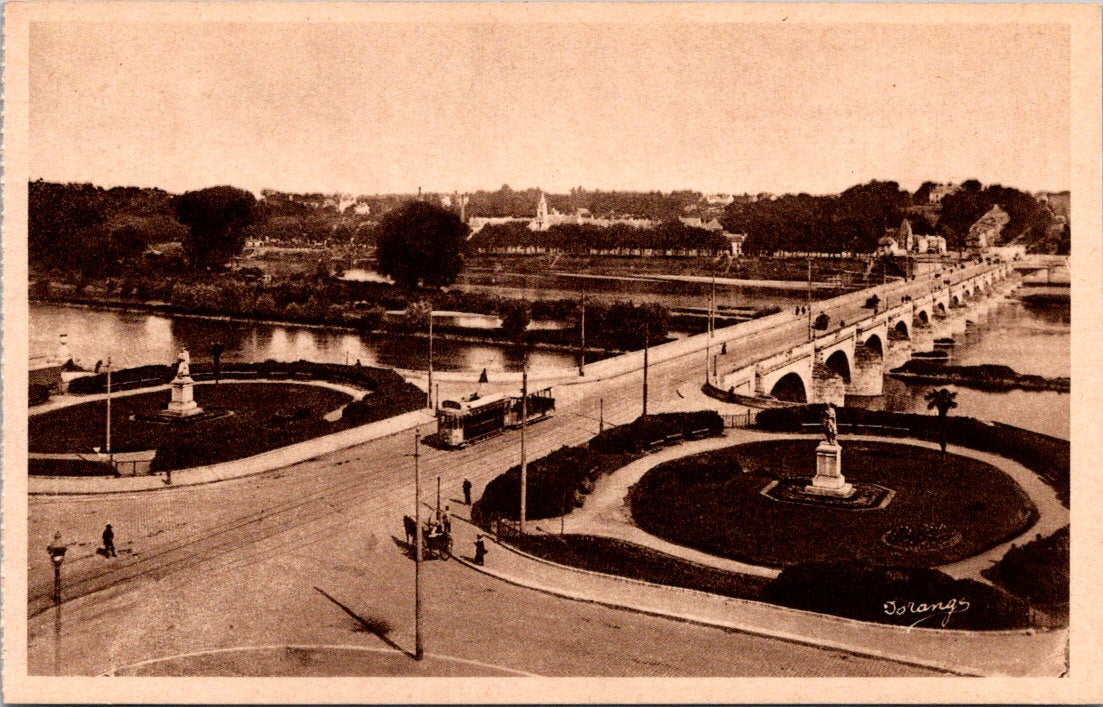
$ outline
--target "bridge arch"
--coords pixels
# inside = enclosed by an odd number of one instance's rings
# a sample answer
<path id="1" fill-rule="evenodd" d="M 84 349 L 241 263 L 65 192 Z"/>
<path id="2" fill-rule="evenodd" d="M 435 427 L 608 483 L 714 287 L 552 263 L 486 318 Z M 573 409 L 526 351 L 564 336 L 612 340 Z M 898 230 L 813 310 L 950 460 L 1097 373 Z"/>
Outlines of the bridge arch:
<path id="1" fill-rule="evenodd" d="M 851 363 L 845 351 L 841 350 L 836 350 L 824 360 L 824 365 L 839 375 L 846 382 L 850 382 L 851 378 Z"/>
<path id="2" fill-rule="evenodd" d="M 893 328 L 893 330 L 906 339 L 910 339 L 910 332 L 907 320 L 902 318 L 896 322 Z"/>
<path id="3" fill-rule="evenodd" d="M 945 305 L 943 302 L 939 302 L 935 305 L 935 309 L 938 314 L 945 315 L 947 310 Z"/>
<path id="4" fill-rule="evenodd" d="M 884 354 L 884 343 L 879 335 L 875 333 L 870 336 L 864 343 L 864 346 L 868 349 L 876 352 L 882 355 Z"/>
<path id="5" fill-rule="evenodd" d="M 957 294 L 953 294 L 951 297 L 951 307 L 957 307 L 961 305 L 961 300 Z"/>
<path id="6" fill-rule="evenodd" d="M 805 403 L 808 402 L 808 390 L 802 377 L 797 373 L 792 371 L 780 377 L 770 390 L 770 395 L 779 400 L 787 402 Z"/>
<path id="7" fill-rule="evenodd" d="M 921 309 L 916 312 L 915 319 L 916 323 L 921 326 L 925 326 L 929 325 L 930 321 L 930 315 L 926 309 Z"/>

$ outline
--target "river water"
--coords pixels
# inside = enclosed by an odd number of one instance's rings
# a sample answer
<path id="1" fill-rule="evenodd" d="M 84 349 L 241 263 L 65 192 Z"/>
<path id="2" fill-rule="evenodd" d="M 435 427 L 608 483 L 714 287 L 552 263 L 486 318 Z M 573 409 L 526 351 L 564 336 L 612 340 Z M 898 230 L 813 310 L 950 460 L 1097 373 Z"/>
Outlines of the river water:
<path id="1" fill-rule="evenodd" d="M 32 356 L 55 352 L 59 333 L 67 333 L 72 354 L 87 367 L 110 356 L 117 367 L 174 362 L 179 350 L 188 348 L 196 359 L 208 358 L 212 342 L 225 343 L 225 361 L 304 360 L 338 363 L 352 362 L 409 369 L 424 369 L 428 355 L 426 338 L 390 335 L 363 335 L 353 331 L 123 312 L 32 303 L 30 310 Z M 988 363 L 1008 365 L 1020 373 L 1053 376 L 1070 376 L 1070 305 L 1028 306 L 1012 298 L 991 302 L 986 316 L 965 315 L 975 318 L 979 325 L 967 334 L 957 334 L 953 361 L 964 366 Z M 957 391 L 958 407 L 951 413 L 994 420 L 1069 439 L 1069 394 L 1027 391 L 989 392 L 954 386 L 943 386 Z M 519 371 L 525 363 L 525 353 L 516 347 L 439 340 L 434 341 L 434 365 L 437 370 Z M 934 386 L 906 384 L 886 376 L 883 396 L 872 398 L 848 398 L 848 405 L 928 414 L 924 394 Z M 573 353 L 535 350 L 527 354 L 529 370 L 571 369 L 576 363 Z"/>
<path id="2" fill-rule="evenodd" d="M 425 369 L 428 359 L 428 340 L 424 337 L 364 334 L 325 328 L 158 315 L 41 304 L 30 305 L 31 355 L 51 355 L 58 347 L 58 334 L 67 333 L 71 353 L 81 365 L 90 366 L 110 356 L 115 367 L 174 362 L 180 350 L 187 348 L 195 359 L 209 359 L 212 342 L 224 343 L 223 361 L 300 360 L 334 363 L 354 363 L 410 369 Z M 519 371 L 526 364 L 526 353 L 520 347 L 450 341 L 434 338 L 434 368 L 438 370 Z M 527 355 L 529 370 L 569 369 L 576 365 L 575 355 L 569 352 L 532 350 Z"/>
<path id="3" fill-rule="evenodd" d="M 1070 304 L 1026 305 L 1012 296 L 992 301 L 985 316 L 965 315 L 976 320 L 978 326 L 964 334 L 956 334 L 950 362 L 957 365 L 1001 364 L 1009 366 L 1020 373 L 1054 377 L 1071 377 Z M 1066 439 L 1070 439 L 1070 394 L 1049 391 L 1022 391 L 992 392 L 951 385 L 908 384 L 886 376 L 883 396 L 873 398 L 847 397 L 847 404 L 874 409 L 930 414 L 924 395 L 933 388 L 943 387 L 957 392 L 958 407 L 949 413 L 997 421 Z"/>

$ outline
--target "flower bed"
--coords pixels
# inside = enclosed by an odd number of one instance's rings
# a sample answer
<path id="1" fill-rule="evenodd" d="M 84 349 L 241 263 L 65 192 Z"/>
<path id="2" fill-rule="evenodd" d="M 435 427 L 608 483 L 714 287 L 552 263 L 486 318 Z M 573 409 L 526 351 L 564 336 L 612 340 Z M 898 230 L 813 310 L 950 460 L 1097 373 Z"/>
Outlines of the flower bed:
<path id="1" fill-rule="evenodd" d="M 1036 518 L 1036 509 L 1017 484 L 998 469 L 976 460 L 909 445 L 874 442 L 845 442 L 842 467 L 849 481 L 876 484 L 895 491 L 891 502 L 882 508 L 866 509 L 776 502 L 760 492 L 773 479 L 809 479 L 815 471 L 815 440 L 786 440 L 746 444 L 675 460 L 653 467 L 633 488 L 630 497 L 633 520 L 644 530 L 675 543 L 711 554 L 764 566 L 783 567 L 805 562 L 849 561 L 883 565 L 936 566 L 973 556 L 1024 531 Z M 961 541 L 939 548 L 885 544 L 880 538 L 902 526 L 919 527 L 941 524 L 961 536 Z"/>

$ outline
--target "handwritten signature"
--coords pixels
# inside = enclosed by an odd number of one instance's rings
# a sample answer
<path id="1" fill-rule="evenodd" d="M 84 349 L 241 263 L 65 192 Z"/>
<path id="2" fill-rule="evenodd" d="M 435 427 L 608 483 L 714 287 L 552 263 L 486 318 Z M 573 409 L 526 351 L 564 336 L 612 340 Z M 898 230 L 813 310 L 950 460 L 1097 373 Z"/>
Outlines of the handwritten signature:
<path id="1" fill-rule="evenodd" d="M 913 627 L 930 618 L 941 615 L 941 625 L 944 629 L 948 624 L 953 614 L 968 611 L 970 607 L 969 601 L 963 598 L 951 599 L 938 602 L 922 602 L 889 600 L 883 603 L 883 610 L 886 615 L 895 616 L 916 615 L 920 617 L 911 626 Z"/>

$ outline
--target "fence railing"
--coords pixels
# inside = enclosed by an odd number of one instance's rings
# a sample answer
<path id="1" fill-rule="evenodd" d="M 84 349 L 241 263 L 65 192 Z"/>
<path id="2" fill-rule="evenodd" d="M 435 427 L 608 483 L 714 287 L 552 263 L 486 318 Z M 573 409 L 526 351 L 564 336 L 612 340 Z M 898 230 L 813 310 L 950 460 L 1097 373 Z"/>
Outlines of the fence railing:
<path id="1" fill-rule="evenodd" d="M 742 428 L 754 426 L 757 420 L 757 411 L 753 410 L 748 410 L 742 413 L 736 413 L 722 414 L 726 428 Z"/>

